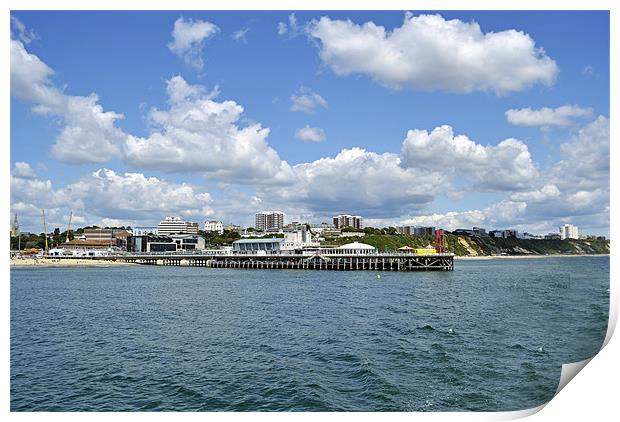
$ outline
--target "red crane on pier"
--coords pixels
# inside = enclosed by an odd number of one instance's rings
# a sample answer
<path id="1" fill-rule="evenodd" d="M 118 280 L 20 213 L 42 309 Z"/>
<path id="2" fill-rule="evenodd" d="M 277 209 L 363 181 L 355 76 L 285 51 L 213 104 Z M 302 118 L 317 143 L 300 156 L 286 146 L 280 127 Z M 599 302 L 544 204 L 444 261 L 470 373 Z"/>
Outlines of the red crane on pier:
<path id="1" fill-rule="evenodd" d="M 437 253 L 445 253 L 446 251 L 444 239 L 444 231 L 441 229 L 437 229 L 435 232 L 435 248 Z"/>

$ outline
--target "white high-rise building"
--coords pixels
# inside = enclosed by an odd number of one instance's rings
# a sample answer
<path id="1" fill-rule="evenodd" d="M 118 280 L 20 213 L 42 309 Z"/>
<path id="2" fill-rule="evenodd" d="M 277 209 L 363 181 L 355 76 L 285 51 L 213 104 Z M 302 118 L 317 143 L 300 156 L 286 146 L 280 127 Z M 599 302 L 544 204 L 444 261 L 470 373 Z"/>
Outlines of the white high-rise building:
<path id="1" fill-rule="evenodd" d="M 204 224 L 204 231 L 207 232 L 216 232 L 221 235 L 223 234 L 224 230 L 224 226 L 222 222 L 213 220 L 211 221 L 206 221 Z"/>
<path id="2" fill-rule="evenodd" d="M 165 236 L 176 233 L 188 233 L 188 227 L 187 223 L 179 217 L 167 217 L 162 221 L 160 222 L 157 228 L 157 233 L 161 236 Z"/>
<path id="3" fill-rule="evenodd" d="M 279 230 L 283 228 L 285 224 L 285 213 L 278 211 L 264 211 L 255 214 L 255 229 L 259 231 L 275 230 Z"/>
<path id="4" fill-rule="evenodd" d="M 578 227 L 571 224 L 563 224 L 565 225 L 559 227 L 560 236 L 561 240 L 568 239 L 579 239 L 578 228 Z"/>

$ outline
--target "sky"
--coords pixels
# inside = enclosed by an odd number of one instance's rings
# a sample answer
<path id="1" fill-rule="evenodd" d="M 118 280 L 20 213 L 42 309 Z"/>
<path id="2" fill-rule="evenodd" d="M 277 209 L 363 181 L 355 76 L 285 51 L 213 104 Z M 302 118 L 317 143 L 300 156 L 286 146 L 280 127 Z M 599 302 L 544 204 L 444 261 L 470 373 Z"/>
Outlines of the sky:
<path id="1" fill-rule="evenodd" d="M 332 215 L 343 213 L 362 215 L 367 226 L 432 225 L 451 230 L 458 228 L 516 229 L 539 234 L 557 231 L 560 224 L 573 223 L 584 233 L 609 235 L 609 12 L 582 11 L 388 11 L 251 11 L 132 11 L 12 11 L 11 15 L 10 106 L 11 216 L 17 212 L 22 231 L 42 232 L 41 209 L 45 209 L 48 227 L 65 228 L 71 211 L 74 225 L 155 225 L 168 214 L 192 221 L 218 220 L 252 227 L 256 211 L 284 210 L 288 221 L 329 222 Z"/>

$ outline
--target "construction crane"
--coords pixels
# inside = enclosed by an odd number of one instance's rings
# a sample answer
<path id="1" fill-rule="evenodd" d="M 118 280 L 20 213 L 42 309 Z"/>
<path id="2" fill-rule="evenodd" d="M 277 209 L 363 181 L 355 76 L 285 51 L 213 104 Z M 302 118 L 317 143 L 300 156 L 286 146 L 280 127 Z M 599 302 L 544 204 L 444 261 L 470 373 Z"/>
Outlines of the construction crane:
<path id="1" fill-rule="evenodd" d="M 44 250 L 47 254 L 48 246 L 48 241 L 46 228 L 45 213 L 43 208 L 42 210 L 42 215 L 44 230 L 45 244 L 45 248 Z"/>
<path id="2" fill-rule="evenodd" d="M 70 241 L 69 236 L 70 228 L 72 217 L 72 211 L 71 211 L 68 223 L 68 225 L 66 237 L 66 242 L 68 243 Z"/>

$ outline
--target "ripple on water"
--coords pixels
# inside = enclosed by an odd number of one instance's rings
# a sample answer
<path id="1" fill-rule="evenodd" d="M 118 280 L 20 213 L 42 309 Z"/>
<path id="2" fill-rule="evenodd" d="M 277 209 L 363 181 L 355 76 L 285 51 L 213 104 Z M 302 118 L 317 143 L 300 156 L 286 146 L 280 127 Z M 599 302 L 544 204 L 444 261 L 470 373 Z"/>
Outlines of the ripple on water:
<path id="1" fill-rule="evenodd" d="M 459 262 L 454 273 L 391 273 L 378 284 L 363 272 L 319 272 L 247 271 L 217 269 L 144 267 L 92 269 L 87 272 L 71 269 L 11 270 L 11 411 L 207 410 L 250 411 L 402 410 L 432 411 L 455 410 L 516 410 L 538 405 L 553 397 L 562 363 L 584 359 L 598 352 L 606 332 L 609 301 L 609 258 L 582 258 L 578 260 L 547 259 L 524 262 Z"/>

